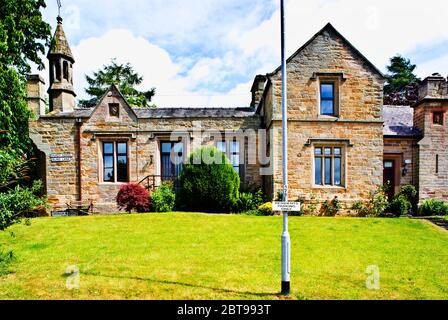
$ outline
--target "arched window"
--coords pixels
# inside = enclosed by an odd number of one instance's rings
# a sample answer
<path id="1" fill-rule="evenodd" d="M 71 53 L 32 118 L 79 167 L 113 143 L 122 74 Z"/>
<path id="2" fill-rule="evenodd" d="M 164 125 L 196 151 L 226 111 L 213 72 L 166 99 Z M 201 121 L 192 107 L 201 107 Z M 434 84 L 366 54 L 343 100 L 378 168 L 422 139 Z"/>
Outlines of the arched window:
<path id="1" fill-rule="evenodd" d="M 63 63 L 63 78 L 67 80 L 67 81 L 69 80 L 69 76 L 68 63 L 69 62 L 65 61 Z"/>
<path id="2" fill-rule="evenodd" d="M 61 70 L 60 63 L 59 61 L 55 61 L 54 65 L 55 67 L 55 76 L 57 81 L 61 81 Z"/>

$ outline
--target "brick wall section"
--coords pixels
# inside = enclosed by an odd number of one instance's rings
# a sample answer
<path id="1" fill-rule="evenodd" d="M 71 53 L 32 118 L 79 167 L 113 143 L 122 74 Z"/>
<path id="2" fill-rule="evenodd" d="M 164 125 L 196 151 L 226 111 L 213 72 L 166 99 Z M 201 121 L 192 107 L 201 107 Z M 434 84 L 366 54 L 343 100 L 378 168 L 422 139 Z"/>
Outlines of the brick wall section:
<path id="1" fill-rule="evenodd" d="M 369 193 L 382 184 L 383 174 L 383 125 L 382 116 L 383 78 L 377 73 L 347 45 L 347 43 L 330 30 L 325 30 L 289 61 L 287 66 L 288 78 L 289 158 L 289 176 L 290 198 L 295 199 L 299 196 L 309 197 L 312 193 L 321 201 L 338 196 L 348 209 L 354 200 L 366 199 Z M 305 145 L 308 139 L 326 139 L 348 139 L 353 146 L 347 148 L 347 171 L 346 188 L 313 188 L 313 148 Z M 264 114 L 273 116 L 271 128 L 275 133 L 271 151 L 274 156 L 273 195 L 282 190 L 281 131 L 281 72 L 276 72 L 270 76 L 273 98 L 266 99 Z M 312 78 L 315 73 L 342 73 L 346 79 L 341 81 L 340 90 L 340 115 L 338 119 L 319 115 L 319 81 Z M 268 126 L 271 119 L 264 119 Z"/>
<path id="2" fill-rule="evenodd" d="M 418 174 L 419 178 L 418 188 L 420 201 L 431 198 L 435 198 L 439 199 L 448 200 L 448 158 L 447 154 L 448 146 L 448 129 L 447 120 L 448 102 L 444 101 L 436 102 L 424 101 L 415 108 L 415 125 L 419 127 L 423 132 L 424 138 L 418 143 L 419 147 L 419 161 L 420 165 Z M 445 120 L 443 126 L 433 124 L 433 111 L 445 112 Z M 436 158 L 437 154 L 439 158 L 439 172 L 436 174 Z"/>

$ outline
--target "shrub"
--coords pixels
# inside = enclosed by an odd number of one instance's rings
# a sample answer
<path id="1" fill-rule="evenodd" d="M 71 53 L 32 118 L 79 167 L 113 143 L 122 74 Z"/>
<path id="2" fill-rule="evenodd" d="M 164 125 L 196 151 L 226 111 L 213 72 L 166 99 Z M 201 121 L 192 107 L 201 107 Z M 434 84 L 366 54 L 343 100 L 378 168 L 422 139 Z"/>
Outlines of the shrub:
<path id="1" fill-rule="evenodd" d="M 185 165 L 180 175 L 179 180 L 178 207 L 185 210 L 209 212 L 230 212 L 236 207 L 239 197 L 239 193 L 240 181 L 239 176 L 224 154 L 214 147 L 206 146 L 193 151 L 189 158 L 188 164 Z"/>
<path id="2" fill-rule="evenodd" d="M 411 203 L 405 195 L 401 194 L 397 194 L 392 200 L 389 205 L 387 211 L 397 217 L 399 216 L 403 216 L 408 215 L 410 211 L 412 206 Z"/>
<path id="3" fill-rule="evenodd" d="M 246 192 L 240 193 L 239 199 L 236 206 L 235 211 L 239 213 L 248 211 L 255 210 L 262 204 L 263 204 L 264 198 L 263 194 L 261 190 L 258 191 L 254 193 L 250 192 Z"/>
<path id="4" fill-rule="evenodd" d="M 426 200 L 420 205 L 419 210 L 419 215 L 424 216 L 444 216 L 448 215 L 448 205 L 447 203 L 440 200 L 434 199 L 428 199 L 430 200 Z"/>
<path id="5" fill-rule="evenodd" d="M 28 218 L 34 209 L 41 207 L 47 207 L 47 202 L 46 198 L 41 198 L 37 195 L 41 193 L 42 183 L 39 181 L 35 181 L 31 188 L 17 186 L 13 189 L 3 193 L 0 193 L 0 230 L 4 230 L 13 224 L 19 222 L 23 218 Z"/>
<path id="6" fill-rule="evenodd" d="M 388 186 L 387 184 L 380 187 L 375 191 L 370 193 L 368 201 L 365 203 L 358 201 L 353 204 L 352 209 L 356 212 L 358 216 L 365 217 L 367 216 L 372 217 L 378 217 L 383 216 L 388 206 L 388 198 L 386 193 Z"/>
<path id="7" fill-rule="evenodd" d="M 272 202 L 268 202 L 259 206 L 257 212 L 258 210 L 259 215 L 264 216 L 268 216 L 273 215 L 273 206 Z"/>
<path id="8" fill-rule="evenodd" d="M 324 201 L 323 205 L 322 203 L 322 208 L 325 215 L 331 216 L 335 216 L 341 209 L 341 205 L 339 199 L 336 197 L 330 201 L 328 200 Z"/>
<path id="9" fill-rule="evenodd" d="M 152 210 L 155 212 L 168 212 L 173 211 L 175 206 L 175 202 L 176 196 L 173 190 L 172 184 L 168 183 L 163 183 L 160 187 L 155 190 L 151 195 L 151 200 Z"/>
<path id="10" fill-rule="evenodd" d="M 150 209 L 150 202 L 149 195 L 147 191 L 143 186 L 136 184 L 126 184 L 121 187 L 117 195 L 116 199 L 118 207 L 122 210 L 125 210 L 130 213 L 135 210 L 137 213 L 148 212 Z"/>

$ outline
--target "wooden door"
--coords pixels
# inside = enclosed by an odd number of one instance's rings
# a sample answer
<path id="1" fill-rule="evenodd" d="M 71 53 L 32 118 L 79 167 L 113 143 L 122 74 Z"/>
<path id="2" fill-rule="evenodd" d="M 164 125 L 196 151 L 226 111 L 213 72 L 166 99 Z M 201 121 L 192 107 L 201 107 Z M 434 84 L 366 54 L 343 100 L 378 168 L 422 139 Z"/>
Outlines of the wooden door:
<path id="1" fill-rule="evenodd" d="M 394 160 L 385 160 L 384 163 L 384 184 L 389 183 L 388 195 L 390 200 L 395 194 L 396 182 L 395 176 L 396 178 L 396 161 Z"/>

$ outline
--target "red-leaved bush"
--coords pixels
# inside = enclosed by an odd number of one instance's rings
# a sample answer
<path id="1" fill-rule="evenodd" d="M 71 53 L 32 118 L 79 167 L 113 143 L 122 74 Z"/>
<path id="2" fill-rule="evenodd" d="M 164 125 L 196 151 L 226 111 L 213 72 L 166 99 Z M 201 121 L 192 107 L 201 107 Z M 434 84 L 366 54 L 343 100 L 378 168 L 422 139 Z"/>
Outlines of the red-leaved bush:
<path id="1" fill-rule="evenodd" d="M 150 211 L 150 200 L 148 192 L 143 186 L 136 184 L 126 184 L 121 187 L 117 195 L 116 199 L 118 207 L 125 210 L 130 213 L 133 211 L 135 211 L 139 213 L 148 212 Z"/>

